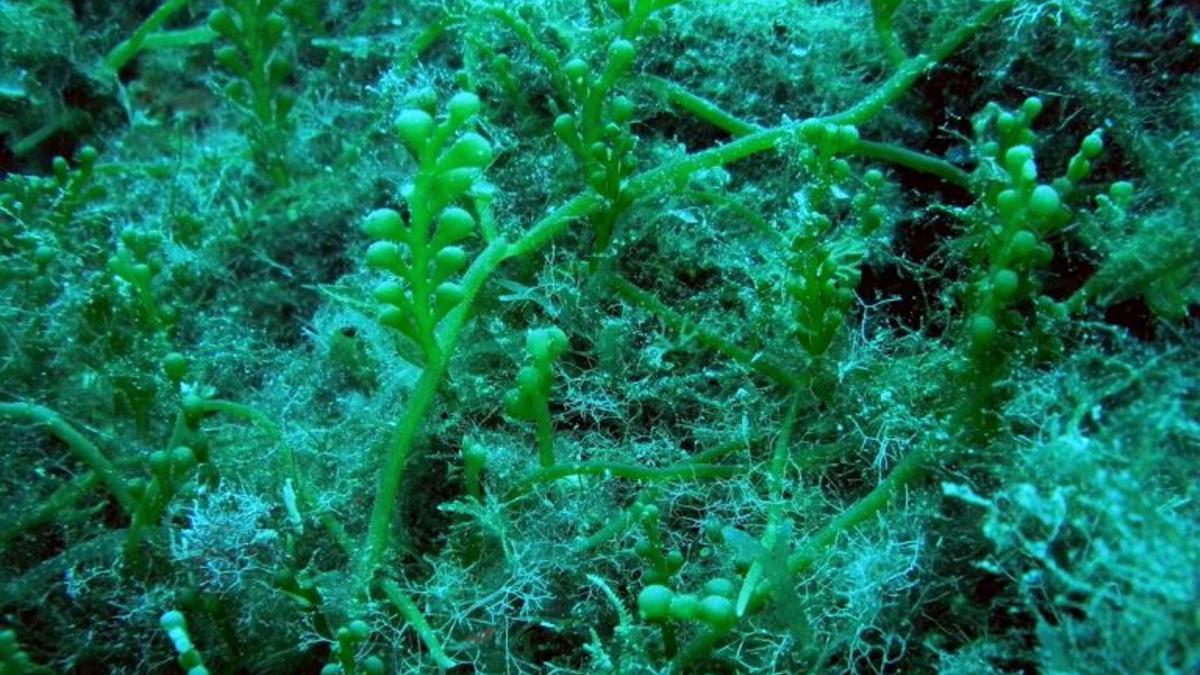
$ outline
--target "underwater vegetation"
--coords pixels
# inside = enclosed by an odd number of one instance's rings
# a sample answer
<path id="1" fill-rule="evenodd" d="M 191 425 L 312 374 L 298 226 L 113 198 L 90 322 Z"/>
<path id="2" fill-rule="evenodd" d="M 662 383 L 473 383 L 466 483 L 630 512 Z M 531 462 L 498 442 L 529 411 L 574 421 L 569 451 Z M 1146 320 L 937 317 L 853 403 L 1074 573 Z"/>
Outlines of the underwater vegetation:
<path id="1" fill-rule="evenodd" d="M 1156 0 L 0 0 L 0 654 L 0 673 L 376 674 L 385 673 L 1200 673 L 1200 18 L 1193 5 Z"/>

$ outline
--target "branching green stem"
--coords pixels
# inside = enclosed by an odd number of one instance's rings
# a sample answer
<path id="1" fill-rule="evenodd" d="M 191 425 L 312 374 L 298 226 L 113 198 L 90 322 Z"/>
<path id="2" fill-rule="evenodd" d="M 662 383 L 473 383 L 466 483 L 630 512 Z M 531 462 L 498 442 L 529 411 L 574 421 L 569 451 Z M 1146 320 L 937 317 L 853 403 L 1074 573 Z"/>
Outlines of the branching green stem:
<path id="1" fill-rule="evenodd" d="M 479 289 L 503 260 L 528 254 L 545 246 L 573 220 L 603 208 L 603 200 L 589 192 L 574 198 L 542 220 L 511 246 L 500 236 L 473 262 L 463 279 L 465 297 L 439 327 L 439 356 L 428 364 L 417 383 L 405 412 L 387 447 L 387 465 L 380 478 L 366 540 L 357 570 L 358 591 L 365 593 L 388 548 L 391 517 L 406 462 L 416 440 L 425 415 L 431 407 L 440 382 Z M 1013 5 L 1016 0 L 997 0 L 970 18 L 927 53 L 909 59 L 873 93 L 845 112 L 818 119 L 839 124 L 858 124 L 869 119 L 911 88 L 921 75 Z M 623 194 L 631 201 L 685 180 L 695 171 L 718 166 L 774 148 L 781 140 L 797 133 L 802 121 L 751 133 L 720 147 L 696 153 L 631 178 Z M 771 361 L 708 333 L 623 279 L 614 276 L 608 283 L 619 295 L 659 317 L 675 330 L 696 335 L 701 342 L 780 384 L 796 389 L 804 379 Z M 894 469 L 892 476 L 819 533 L 788 562 L 795 572 L 805 568 L 818 550 L 832 542 L 840 532 L 853 526 L 884 506 L 894 492 L 920 473 L 919 455 L 912 455 Z M 552 74 L 562 71 L 556 55 L 540 43 L 524 23 L 509 12 L 495 10 L 498 17 L 519 33 Z"/>
<path id="2" fill-rule="evenodd" d="M 869 95 L 843 112 L 816 118 L 820 122 L 857 125 L 868 121 L 904 94 L 933 67 L 948 57 L 981 29 L 1011 9 L 1016 0 L 995 0 L 969 18 L 926 53 L 913 56 L 897 67 L 896 71 Z M 724 165 L 776 147 L 782 140 L 797 135 L 805 119 L 749 133 L 729 143 L 690 155 L 647 171 L 630 179 L 625 195 L 632 200 L 657 192 L 665 185 L 679 185 L 695 172 Z"/>
<path id="3" fill-rule="evenodd" d="M 446 371 L 449 359 L 466 323 L 471 306 L 483 284 L 504 258 L 509 243 L 501 236 L 485 249 L 475 260 L 462 278 L 464 298 L 445 318 L 439 326 L 439 348 L 436 356 L 426 366 L 417 382 L 399 424 L 386 447 L 386 466 L 380 475 L 366 539 L 358 564 L 357 577 L 358 590 L 365 595 L 375 571 L 381 563 L 388 549 L 392 515 L 406 463 L 418 437 L 423 419 L 433 403 L 442 378 Z"/>

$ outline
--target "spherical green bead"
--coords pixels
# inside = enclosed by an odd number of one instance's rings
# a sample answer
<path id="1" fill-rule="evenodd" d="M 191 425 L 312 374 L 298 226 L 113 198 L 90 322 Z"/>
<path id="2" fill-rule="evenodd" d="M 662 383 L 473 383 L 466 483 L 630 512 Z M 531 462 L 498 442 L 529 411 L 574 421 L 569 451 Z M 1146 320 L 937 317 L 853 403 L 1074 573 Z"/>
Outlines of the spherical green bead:
<path id="1" fill-rule="evenodd" d="M 1057 192 L 1053 187 L 1043 184 L 1036 187 L 1030 195 L 1028 203 L 1030 214 L 1039 220 L 1044 220 L 1058 213 L 1061 207 L 1061 200 Z"/>
<path id="2" fill-rule="evenodd" d="M 609 57 L 609 66 L 615 70 L 622 72 L 629 68 L 636 56 L 636 49 L 633 43 L 624 39 L 616 39 L 609 47 L 608 53 Z"/>
<path id="3" fill-rule="evenodd" d="M 176 471 L 185 471 L 196 465 L 197 461 L 195 452 L 190 446 L 179 446 L 171 450 L 170 459 L 172 465 Z"/>
<path id="4" fill-rule="evenodd" d="M 425 112 L 432 115 L 437 104 L 438 96 L 437 92 L 431 87 L 425 86 L 412 91 L 405 97 L 405 105 L 410 109 L 414 109 Z"/>
<path id="5" fill-rule="evenodd" d="M 730 598 L 719 595 L 708 595 L 701 600 L 697 612 L 698 619 L 707 624 L 713 629 L 722 632 L 728 631 L 738 622 L 734 604 Z"/>
<path id="6" fill-rule="evenodd" d="M 1005 301 L 1009 300 L 1015 295 L 1019 285 L 1019 277 L 1012 269 L 1000 269 L 993 276 L 992 283 L 993 289 L 997 297 Z"/>
<path id="7" fill-rule="evenodd" d="M 47 245 L 39 245 L 34 251 L 34 262 L 40 267 L 44 268 L 52 262 L 58 257 L 58 252 L 54 247 Z"/>
<path id="8" fill-rule="evenodd" d="M 1103 151 L 1104 145 L 1102 137 L 1098 130 L 1085 137 L 1081 143 L 1080 148 L 1080 152 L 1086 159 L 1094 159 Z"/>
<path id="9" fill-rule="evenodd" d="M 553 130 L 560 140 L 569 145 L 575 143 L 578 139 L 577 129 L 574 116 L 570 114 L 564 113 L 557 116 L 553 124 Z"/>
<path id="10" fill-rule="evenodd" d="M 1111 184 L 1109 189 L 1109 193 L 1112 199 L 1122 206 L 1127 206 L 1132 199 L 1134 194 L 1134 187 L 1132 183 L 1128 181 L 1118 181 Z"/>
<path id="11" fill-rule="evenodd" d="M 288 24 L 286 19 L 282 16 L 278 14 L 270 14 L 263 20 L 262 25 L 266 45 L 269 49 L 274 47 L 285 31 Z"/>
<path id="12" fill-rule="evenodd" d="M 488 454 L 486 450 L 482 445 L 473 442 L 464 445 L 461 452 L 465 466 L 477 471 L 481 470 L 486 463 L 488 458 Z"/>
<path id="13" fill-rule="evenodd" d="M 15 652 L 19 649 L 19 643 L 15 631 L 6 628 L 0 631 L 0 655 L 11 654 Z"/>
<path id="14" fill-rule="evenodd" d="M 293 68 L 292 64 L 289 60 L 279 57 L 272 59 L 268 65 L 268 70 L 269 80 L 275 87 L 283 83 L 292 72 Z"/>
<path id="15" fill-rule="evenodd" d="M 873 224 L 875 226 L 877 226 L 885 220 L 887 215 L 887 210 L 882 204 L 874 204 L 867 210 L 867 216 Z"/>
<path id="16" fill-rule="evenodd" d="M 476 223 L 472 215 L 464 209 L 457 207 L 452 207 L 444 210 L 438 220 L 436 237 L 439 242 L 454 243 L 467 237 L 474 231 Z"/>
<path id="17" fill-rule="evenodd" d="M 181 403 L 181 407 L 186 415 L 193 417 L 203 413 L 204 402 L 204 398 L 195 393 L 187 393 L 182 398 Z"/>
<path id="18" fill-rule="evenodd" d="M 460 137 L 443 155 L 441 159 L 445 168 L 452 169 L 462 167 L 472 167 L 481 168 L 490 163 L 493 155 L 491 145 L 483 136 L 473 132 L 468 132 Z"/>
<path id="19" fill-rule="evenodd" d="M 179 382 L 186 376 L 187 366 L 187 360 L 181 353 L 175 352 L 171 352 L 164 357 L 161 364 L 164 372 L 169 379 L 175 382 Z"/>
<path id="20" fill-rule="evenodd" d="M 357 619 L 351 621 L 346 627 L 350 639 L 360 642 L 365 640 L 370 637 L 371 631 L 370 626 L 363 620 Z"/>
<path id="21" fill-rule="evenodd" d="M 1031 121 L 1039 115 L 1044 106 L 1043 102 L 1039 97 L 1031 96 L 1026 99 L 1022 104 L 1021 109 L 1022 114 L 1026 122 Z"/>
<path id="22" fill-rule="evenodd" d="M 435 267 L 441 274 L 453 274 L 459 272 L 466 266 L 468 259 L 466 251 L 462 248 L 458 246 L 449 246 L 438 251 L 435 257 Z"/>
<path id="23" fill-rule="evenodd" d="M 676 595 L 671 601 L 670 606 L 670 616 L 678 620 L 691 621 L 697 618 L 699 611 L 700 600 L 696 595 L 688 594 Z"/>
<path id="24" fill-rule="evenodd" d="M 140 500 L 144 496 L 147 483 L 145 479 L 140 478 L 133 478 L 127 481 L 128 490 L 135 500 Z"/>
<path id="25" fill-rule="evenodd" d="M 1014 180 L 1024 187 L 1035 182 L 1039 174 L 1036 162 L 1031 159 L 1023 164 L 1019 173 L 1014 176 Z"/>
<path id="26" fill-rule="evenodd" d="M 136 263 L 128 268 L 126 276 L 127 280 L 139 288 L 148 288 L 153 278 L 153 272 L 149 265 L 142 263 Z"/>
<path id="27" fill-rule="evenodd" d="M 1053 248 L 1048 244 L 1041 242 L 1034 248 L 1030 261 L 1037 266 L 1044 266 L 1050 262 L 1053 258 Z"/>
<path id="28" fill-rule="evenodd" d="M 831 166 L 831 171 L 834 178 L 838 180 L 844 180 L 851 174 L 851 165 L 844 159 L 839 158 L 834 160 Z"/>
<path id="29" fill-rule="evenodd" d="M 536 362 L 548 362 L 558 357 L 566 349 L 568 341 L 564 332 L 556 326 L 531 330 L 526 334 L 526 348 Z"/>
<path id="30" fill-rule="evenodd" d="M 666 29 L 666 23 L 662 17 L 657 15 L 648 17 L 644 25 L 643 32 L 646 38 L 653 39 L 662 35 Z"/>
<path id="31" fill-rule="evenodd" d="M 444 282 L 436 287 L 434 292 L 436 305 L 441 312 L 445 312 L 462 302 L 465 296 L 465 292 L 460 284 L 450 282 Z"/>
<path id="32" fill-rule="evenodd" d="M 362 228 L 365 233 L 376 239 L 394 241 L 405 241 L 407 237 L 407 230 L 403 218 L 400 213 L 392 209 L 377 209 L 369 214 L 363 221 Z"/>
<path id="33" fill-rule="evenodd" d="M 1004 158 L 1006 170 L 1015 178 L 1022 174 L 1024 166 L 1033 159 L 1034 155 L 1033 149 L 1027 145 L 1019 145 L 1009 148 L 1006 152 Z"/>
<path id="34" fill-rule="evenodd" d="M 1038 243 L 1037 237 L 1031 232 L 1027 230 L 1021 230 L 1013 235 L 1010 243 L 1012 256 L 1018 262 L 1028 262 Z"/>
<path id="35" fill-rule="evenodd" d="M 504 400 L 505 411 L 509 416 L 519 420 L 527 420 L 532 417 L 533 409 L 533 405 L 528 393 L 522 390 L 514 389 L 505 393 Z"/>
<path id="36" fill-rule="evenodd" d="M 708 580 L 704 585 L 703 589 L 706 594 L 732 598 L 736 595 L 737 590 L 735 584 L 729 579 L 719 577 Z"/>
<path id="37" fill-rule="evenodd" d="M 996 119 L 997 128 L 999 129 L 1002 134 L 1008 134 L 1012 132 L 1017 122 L 1017 118 L 1011 112 L 1005 111 L 999 114 Z"/>
<path id="38" fill-rule="evenodd" d="M 519 368 L 516 378 L 517 385 L 522 390 L 531 394 L 539 392 L 541 388 L 542 380 L 539 370 L 534 366 L 530 365 L 526 365 Z"/>
<path id="39" fill-rule="evenodd" d="M 578 58 L 573 58 L 564 65 L 564 71 L 568 78 L 574 83 L 580 82 L 588 72 L 589 68 L 586 62 Z"/>
<path id="40" fill-rule="evenodd" d="M 367 675 L 384 675 L 386 669 L 384 663 L 379 656 L 371 655 L 362 660 L 360 667 L 361 672 Z"/>
<path id="41" fill-rule="evenodd" d="M 397 307 L 389 307 L 382 310 L 378 316 L 378 320 L 381 325 L 398 330 L 405 333 L 409 333 L 412 327 L 412 318 L 408 311 Z"/>
<path id="42" fill-rule="evenodd" d="M 227 45 L 218 49 L 214 55 L 218 63 L 231 72 L 240 74 L 246 72 L 246 67 L 240 53 L 235 46 Z"/>
<path id="43" fill-rule="evenodd" d="M 366 253 L 366 262 L 372 268 L 388 270 L 399 273 L 405 268 L 402 251 L 395 243 L 388 241 L 378 241 L 371 244 Z"/>
<path id="44" fill-rule="evenodd" d="M 239 30 L 235 21 L 231 13 L 227 10 L 223 8 L 219 8 L 209 13 L 208 22 L 209 27 L 222 36 L 228 39 L 233 39 L 238 35 Z"/>
<path id="45" fill-rule="evenodd" d="M 455 124 L 459 124 L 476 115 L 480 112 L 481 106 L 480 100 L 477 95 L 467 92 L 460 92 L 452 97 L 447 104 L 447 110 L 451 121 Z"/>
<path id="46" fill-rule="evenodd" d="M 642 540 L 634 544 L 634 551 L 637 556 L 644 559 L 649 557 L 653 552 L 653 546 L 648 541 Z"/>
<path id="47" fill-rule="evenodd" d="M 169 632 L 175 630 L 186 630 L 186 621 L 183 614 L 176 610 L 172 610 L 163 614 L 160 618 L 160 625 L 164 631 Z"/>
<path id="48" fill-rule="evenodd" d="M 652 523 L 657 522 L 660 516 L 660 510 L 656 505 L 650 504 L 644 507 L 641 516 L 642 521 L 646 523 Z"/>
<path id="49" fill-rule="evenodd" d="M 1091 172 L 1091 164 L 1082 154 L 1078 154 L 1071 157 L 1065 177 L 1069 183 L 1078 183 L 1085 179 Z"/>
<path id="50" fill-rule="evenodd" d="M 401 307 L 407 305 L 409 297 L 406 287 L 400 283 L 395 281 L 387 281 L 379 284 L 373 289 L 373 295 L 378 301 L 395 306 Z"/>
<path id="51" fill-rule="evenodd" d="M 171 458 L 167 452 L 160 450 L 156 450 L 149 455 L 149 464 L 152 472 L 157 475 L 163 475 L 170 469 L 171 463 Z"/>
<path id="52" fill-rule="evenodd" d="M 426 112 L 419 109 L 406 109 L 399 114 L 395 123 L 395 130 L 406 146 L 415 155 L 420 155 L 434 127 L 433 118 Z"/>
<path id="53" fill-rule="evenodd" d="M 96 148 L 90 145 L 86 145 L 78 152 L 78 160 L 82 171 L 86 172 L 90 172 L 94 166 L 98 158 L 99 154 Z"/>
<path id="54" fill-rule="evenodd" d="M 660 585 L 651 585 L 644 588 L 639 594 L 637 601 L 640 614 L 645 621 L 659 621 L 667 619 L 670 615 L 671 603 L 675 595 L 668 587 Z"/>
<path id="55" fill-rule="evenodd" d="M 811 144 L 816 144 L 825 138 L 826 129 L 826 125 L 814 118 L 809 118 L 802 121 L 799 129 L 802 139 Z"/>
<path id="56" fill-rule="evenodd" d="M 997 326 L 994 319 L 986 315 L 981 314 L 973 317 L 970 322 L 970 339 L 972 348 L 979 350 L 988 348 L 994 343 L 997 332 Z"/>
<path id="57" fill-rule="evenodd" d="M 203 661 L 198 651 L 193 648 L 185 651 L 180 654 L 178 658 L 178 662 L 180 666 L 191 674 L 194 669 L 198 669 L 203 667 Z"/>
<path id="58" fill-rule="evenodd" d="M 611 105 L 612 117 L 615 122 L 622 125 L 628 122 L 632 117 L 634 110 L 634 104 L 631 99 L 625 96 L 617 96 L 612 101 Z"/>
<path id="59" fill-rule="evenodd" d="M 856 126 L 852 125 L 841 125 L 837 127 L 835 134 L 835 142 L 838 150 L 841 151 L 847 150 L 855 146 L 861 137 Z"/>
<path id="60" fill-rule="evenodd" d="M 437 197 L 444 202 L 450 202 L 459 197 L 474 185 L 479 176 L 479 171 L 476 166 L 458 168 L 447 168 L 442 170 L 435 185 Z"/>

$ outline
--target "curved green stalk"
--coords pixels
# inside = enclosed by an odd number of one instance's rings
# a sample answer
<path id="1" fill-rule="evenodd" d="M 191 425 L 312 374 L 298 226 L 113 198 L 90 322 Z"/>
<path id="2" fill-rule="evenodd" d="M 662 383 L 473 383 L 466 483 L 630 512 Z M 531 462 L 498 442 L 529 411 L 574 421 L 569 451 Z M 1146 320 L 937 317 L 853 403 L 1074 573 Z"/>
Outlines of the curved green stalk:
<path id="1" fill-rule="evenodd" d="M 412 625 L 418 636 L 430 651 L 430 654 L 440 669 L 445 670 L 452 668 L 457 664 L 446 654 L 436 633 L 428 623 L 420 610 L 413 601 L 396 582 L 390 579 L 384 579 L 382 583 L 383 590 L 389 599 L 397 608 L 408 623 Z"/>
<path id="2" fill-rule="evenodd" d="M 132 497 L 124 480 L 120 477 L 112 463 L 99 448 L 53 411 L 40 405 L 25 403 L 0 403 L 0 416 L 22 418 L 45 427 L 56 437 L 63 441 L 75 456 L 97 474 L 108 490 L 128 514 L 134 513 L 137 507 L 137 501 Z"/>
<path id="3" fill-rule="evenodd" d="M 903 0 L 871 0 L 871 4 L 874 26 L 883 51 L 888 60 L 895 66 L 900 65 L 907 59 L 907 55 L 894 29 L 893 20 L 896 10 Z"/>
<path id="4" fill-rule="evenodd" d="M 70 481 L 60 486 L 47 498 L 43 500 L 29 513 L 20 515 L 0 531 L 0 548 L 5 547 L 11 541 L 27 530 L 52 520 L 72 506 L 100 483 L 99 476 L 93 471 L 88 471 L 77 476 Z"/>
<path id="5" fill-rule="evenodd" d="M 893 144 L 860 140 L 846 152 L 862 157 L 884 161 L 936 176 L 951 184 L 965 189 L 970 187 L 970 178 L 967 172 L 942 159 Z"/>
<path id="6" fill-rule="evenodd" d="M 273 440 L 278 440 L 282 437 L 280 430 L 267 416 L 248 406 L 231 401 L 220 399 L 197 399 L 184 401 L 185 411 L 189 413 L 207 413 L 211 412 L 226 414 L 252 423 L 265 433 Z"/>
<path id="7" fill-rule="evenodd" d="M 735 137 L 742 137 L 761 130 L 759 125 L 742 120 L 722 109 L 714 103 L 685 89 L 681 86 L 666 79 L 655 76 L 647 76 L 646 78 L 656 92 L 670 103 L 690 113 L 694 116 L 723 130 Z"/>
<path id="8" fill-rule="evenodd" d="M 668 326 L 677 332 L 695 336 L 700 343 L 709 348 L 724 354 L 746 367 L 784 386 L 795 389 L 803 385 L 805 378 L 786 369 L 761 353 L 753 353 L 734 344 L 704 329 L 666 306 L 656 298 L 618 276 L 613 275 L 608 281 L 610 287 L 627 301 L 656 316 Z"/>
<path id="9" fill-rule="evenodd" d="M 684 463 L 668 467 L 656 468 L 627 463 L 598 461 L 562 463 L 540 468 L 528 478 L 510 490 L 506 496 L 506 500 L 510 500 L 529 492 L 536 484 L 549 482 L 573 476 L 592 476 L 613 477 L 650 482 L 656 482 L 679 479 L 686 480 L 700 480 L 730 478 L 737 474 L 741 467 L 695 463 Z"/>
<path id="10" fill-rule="evenodd" d="M 928 451 L 918 450 L 909 454 L 894 467 L 891 473 L 873 489 L 807 539 L 802 547 L 788 558 L 788 571 L 794 575 L 807 571 L 836 540 L 840 536 L 882 511 L 903 489 L 926 475 L 930 458 Z"/>
<path id="11" fill-rule="evenodd" d="M 150 15 L 135 31 L 130 37 L 113 48 L 105 58 L 104 65 L 113 75 L 117 72 L 141 51 L 147 38 L 165 23 L 169 18 L 188 5 L 191 0 L 167 0 Z"/>

